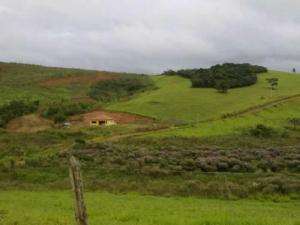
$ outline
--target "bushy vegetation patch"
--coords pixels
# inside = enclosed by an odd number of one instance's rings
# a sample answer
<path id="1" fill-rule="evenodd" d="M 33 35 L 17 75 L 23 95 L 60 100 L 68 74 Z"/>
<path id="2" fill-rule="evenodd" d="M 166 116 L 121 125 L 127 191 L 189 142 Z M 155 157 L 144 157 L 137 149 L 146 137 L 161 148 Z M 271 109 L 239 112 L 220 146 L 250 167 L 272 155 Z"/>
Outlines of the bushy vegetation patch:
<path id="1" fill-rule="evenodd" d="M 92 86 L 89 93 L 90 97 L 102 102 L 107 102 L 119 100 L 119 99 L 131 96 L 136 93 L 145 91 L 154 88 L 154 83 L 148 76 L 144 75 L 127 75 L 126 77 L 118 79 L 107 80 L 105 81 L 101 81 L 96 84 Z"/>
<path id="2" fill-rule="evenodd" d="M 288 121 L 288 122 L 292 127 L 294 130 L 298 129 L 300 126 L 300 118 L 294 117 L 293 118 L 289 118 Z"/>
<path id="3" fill-rule="evenodd" d="M 42 115 L 46 118 L 52 119 L 57 123 L 61 123 L 67 120 L 67 117 L 70 116 L 85 112 L 91 109 L 92 106 L 90 104 L 82 103 L 68 103 L 60 102 L 56 102 L 49 105 L 49 106 L 45 108 L 43 113 Z"/>
<path id="4" fill-rule="evenodd" d="M 254 127 L 250 128 L 249 131 L 248 131 L 251 136 L 262 138 L 269 138 L 278 134 L 278 133 L 274 128 L 261 124 L 259 124 Z"/>
<path id="5" fill-rule="evenodd" d="M 1 106 L 0 109 L 0 127 L 5 127 L 8 122 L 13 119 L 21 116 L 27 114 L 35 112 L 38 108 L 39 104 L 39 101 L 34 101 L 30 102 L 21 100 L 15 100 Z"/>
<path id="6" fill-rule="evenodd" d="M 224 63 L 226 64 L 212 66 L 211 68 L 205 69 L 199 68 L 201 69 L 187 69 L 176 71 L 167 71 L 162 74 L 165 75 L 178 75 L 190 79 L 192 83 L 192 87 L 211 87 L 216 89 L 222 92 L 226 92 L 230 88 L 242 87 L 252 85 L 257 82 L 257 74 L 267 72 L 267 68 L 255 65 L 246 64 L 242 64 Z"/>
<path id="7" fill-rule="evenodd" d="M 93 190 L 105 190 L 115 192 L 137 191 L 141 193 L 160 195 L 180 195 L 185 196 L 192 195 L 228 198 L 233 197 L 246 197 L 262 193 L 271 194 L 284 194 L 299 193 L 300 188 L 299 175 L 300 156 L 298 147 L 278 147 L 274 148 L 268 147 L 264 148 L 216 147 L 211 144 L 203 144 L 199 139 L 189 138 L 142 139 L 138 138 L 109 143 L 90 143 L 89 137 L 107 136 L 106 131 L 92 129 L 88 132 L 76 132 L 69 130 L 54 130 L 32 134 L 3 134 L 0 138 L 0 187 L 15 186 L 47 185 L 56 188 L 69 188 L 68 173 L 68 162 L 71 153 L 81 161 L 86 187 Z M 262 141 L 270 139 L 259 139 Z"/>
<path id="8" fill-rule="evenodd" d="M 288 150 L 279 148 L 277 149 L 238 149 L 224 150 L 217 148 L 198 146 L 192 142 L 185 146 L 176 145 L 170 145 L 167 139 L 156 146 L 153 141 L 150 145 L 148 141 L 138 144 L 134 143 L 126 144 L 101 144 L 85 146 L 86 151 L 82 149 L 74 152 L 79 158 L 84 157 L 84 160 L 88 158 L 94 162 L 99 166 L 104 165 L 112 169 L 128 171 L 128 173 L 141 174 L 147 175 L 153 177 L 158 177 L 170 175 L 183 174 L 192 171 L 205 172 L 221 172 L 244 173 L 251 173 L 260 171 L 267 172 L 271 171 L 273 172 L 288 171 L 292 172 L 300 169 L 296 166 L 297 162 L 300 158 L 299 152 L 295 149 Z"/>

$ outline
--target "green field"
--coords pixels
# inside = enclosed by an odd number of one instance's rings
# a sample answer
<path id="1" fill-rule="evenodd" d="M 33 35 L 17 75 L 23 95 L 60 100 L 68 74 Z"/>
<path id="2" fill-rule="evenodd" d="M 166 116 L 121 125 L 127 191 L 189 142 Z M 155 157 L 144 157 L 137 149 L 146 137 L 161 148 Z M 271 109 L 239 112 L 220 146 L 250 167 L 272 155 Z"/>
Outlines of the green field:
<path id="1" fill-rule="evenodd" d="M 90 224 L 105 225 L 213 225 L 298 225 L 300 222 L 300 206 L 299 202 L 290 201 L 288 202 L 279 202 L 246 200 L 230 201 L 208 199 L 186 198 L 168 198 L 147 196 L 143 196 L 135 194 L 117 195 L 95 192 L 97 193 L 87 193 L 87 206 Z M 64 225 L 75 224 L 73 216 L 73 197 L 71 192 L 59 191 L 36 192 L 16 191 L 0 191 L 0 224 L 5 225 Z"/>
<path id="2" fill-rule="evenodd" d="M 224 114 L 236 112 L 283 97 L 300 94 L 300 76 L 298 75 L 280 72 L 271 72 L 259 75 L 259 80 L 257 84 L 249 87 L 231 89 L 228 94 L 220 94 L 215 89 L 207 88 L 191 88 L 190 81 L 186 79 L 176 76 L 159 76 L 154 78 L 159 89 L 139 95 L 139 96 L 129 101 L 114 104 L 108 107 L 111 110 L 123 111 L 140 114 L 163 120 L 189 122 L 198 122 L 221 117 Z M 279 78 L 279 86 L 278 90 L 272 91 L 269 89 L 266 78 L 275 77 Z"/>
<path id="3" fill-rule="evenodd" d="M 237 135 L 243 132 L 247 128 L 252 127 L 258 124 L 262 124 L 270 126 L 279 130 L 283 131 L 285 127 L 289 127 L 288 118 L 300 118 L 300 97 L 297 97 L 286 102 L 277 104 L 271 107 L 257 112 L 251 113 L 250 112 L 240 116 L 226 119 L 221 119 L 213 121 L 208 122 L 204 122 L 172 129 L 165 131 L 157 131 L 147 135 L 151 136 L 162 137 L 171 136 L 194 137 L 206 137 L 228 135 Z"/>

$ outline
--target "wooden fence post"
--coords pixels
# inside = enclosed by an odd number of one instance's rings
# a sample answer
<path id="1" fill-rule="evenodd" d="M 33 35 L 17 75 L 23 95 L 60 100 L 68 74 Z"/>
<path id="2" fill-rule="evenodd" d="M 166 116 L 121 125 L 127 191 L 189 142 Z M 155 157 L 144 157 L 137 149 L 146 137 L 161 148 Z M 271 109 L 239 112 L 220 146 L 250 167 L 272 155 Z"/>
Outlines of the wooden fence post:
<path id="1" fill-rule="evenodd" d="M 81 176 L 80 168 L 80 164 L 73 155 L 70 158 L 70 165 L 69 170 L 71 182 L 75 196 L 75 217 L 78 224 L 79 225 L 88 225 L 87 219 L 87 215 L 83 194 L 83 182 Z"/>

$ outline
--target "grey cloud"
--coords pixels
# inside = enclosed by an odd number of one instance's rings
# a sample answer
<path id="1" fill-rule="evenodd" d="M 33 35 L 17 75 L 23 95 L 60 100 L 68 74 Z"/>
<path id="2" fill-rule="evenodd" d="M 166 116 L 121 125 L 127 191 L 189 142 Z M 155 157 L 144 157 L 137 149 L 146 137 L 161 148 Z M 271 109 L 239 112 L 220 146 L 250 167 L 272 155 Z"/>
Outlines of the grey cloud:
<path id="1" fill-rule="evenodd" d="M 22 0 L 2 0 L 0 4 L 0 61 L 17 61 L 58 66 L 79 67 L 118 71 L 158 73 L 166 69 L 172 69 L 209 66 L 216 63 L 229 62 L 250 62 L 264 65 L 274 69 L 289 70 L 293 67 L 300 67 L 300 2 L 293 0 L 216 0 L 212 1 L 202 0 L 113 0 Z"/>

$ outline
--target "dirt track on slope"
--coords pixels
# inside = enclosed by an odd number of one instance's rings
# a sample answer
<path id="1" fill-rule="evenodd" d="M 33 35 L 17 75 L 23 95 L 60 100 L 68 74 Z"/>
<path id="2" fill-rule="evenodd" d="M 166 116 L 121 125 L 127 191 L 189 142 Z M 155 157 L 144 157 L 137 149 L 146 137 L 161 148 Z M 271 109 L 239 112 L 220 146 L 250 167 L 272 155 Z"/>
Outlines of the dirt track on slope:
<path id="1" fill-rule="evenodd" d="M 228 117 L 225 118 L 227 118 L 239 116 L 250 113 L 258 112 L 265 109 L 269 108 L 281 103 L 284 103 L 293 99 L 300 98 L 300 94 L 296 94 L 296 95 L 289 96 L 278 99 L 271 101 L 258 105 L 251 107 L 248 108 L 240 111 L 228 114 Z"/>

